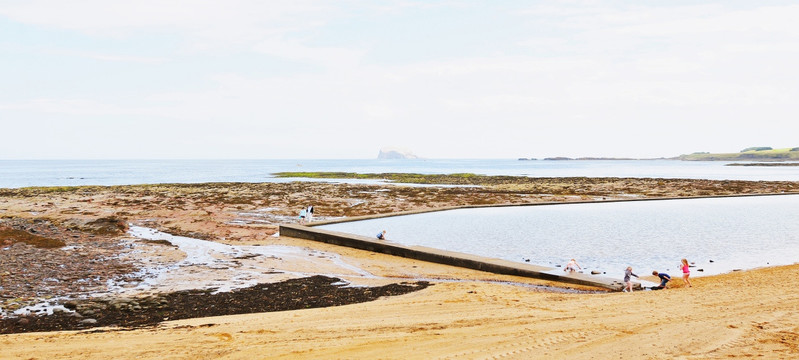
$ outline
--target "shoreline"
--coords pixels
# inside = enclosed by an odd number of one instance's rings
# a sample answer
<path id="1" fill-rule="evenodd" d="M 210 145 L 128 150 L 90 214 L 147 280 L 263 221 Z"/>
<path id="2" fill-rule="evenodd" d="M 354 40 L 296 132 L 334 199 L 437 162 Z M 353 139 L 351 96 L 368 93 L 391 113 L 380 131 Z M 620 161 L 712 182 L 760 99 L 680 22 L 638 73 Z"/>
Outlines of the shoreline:
<path id="1" fill-rule="evenodd" d="M 799 273 L 799 264 L 694 279 L 694 288 L 685 288 L 677 284 L 667 290 L 584 295 L 538 292 L 508 285 L 474 282 L 443 282 L 405 295 L 380 298 L 372 302 L 333 307 L 168 321 L 157 326 L 127 330 L 103 328 L 98 331 L 78 331 L 0 335 L 5 353 L 12 359 L 46 358 L 51 359 L 104 359 L 108 358 L 153 359 L 166 357 L 193 358 L 207 356 L 224 359 L 271 358 L 371 358 L 406 359 L 498 357 L 521 358 L 592 358 L 631 357 L 653 359 L 714 359 L 745 357 L 791 358 L 799 354 L 798 308 L 799 294 L 790 282 L 780 282 L 767 287 L 758 286 L 768 279 L 792 277 Z"/>
<path id="2" fill-rule="evenodd" d="M 18 298 L 37 289 L 52 294 L 98 291 L 108 279 L 127 272 L 140 261 L 180 262 L 186 255 L 165 244 L 127 239 L 118 222 L 154 228 L 172 234 L 189 236 L 235 246 L 294 246 L 311 250 L 317 260 L 334 254 L 350 268 L 358 268 L 376 277 L 368 279 L 353 271 L 342 280 L 358 279 L 373 287 L 425 278 L 434 285 L 402 295 L 377 298 L 371 302 L 332 307 L 168 321 L 154 327 L 122 331 L 113 330 L 0 335 L 5 352 L 10 358 L 95 359 L 108 358 L 155 359 L 170 354 L 178 358 L 206 357 L 243 359 L 268 355 L 275 358 L 374 358 L 575 357 L 619 357 L 625 354 L 657 359 L 700 359 L 765 354 L 783 359 L 799 355 L 799 292 L 791 283 L 772 280 L 799 276 L 799 264 L 693 278 L 694 288 L 683 288 L 676 276 L 668 290 L 595 294 L 550 293 L 512 284 L 557 285 L 547 282 L 428 263 L 299 239 L 273 236 L 279 223 L 296 221 L 296 209 L 313 203 L 320 219 L 465 205 L 541 203 L 546 201 L 571 202 L 599 198 L 647 197 L 768 193 L 799 190 L 797 182 L 753 182 L 646 179 L 573 179 L 539 179 L 523 184 L 497 183 L 467 188 L 414 188 L 343 184 L 296 183 L 160 185 L 68 188 L 55 192 L 44 189 L 0 189 L 0 226 L 64 242 L 67 250 L 41 248 L 15 240 L 0 256 L 12 255 L 20 261 L 19 268 L 3 268 L 3 293 Z M 266 256 L 280 276 L 309 272 L 318 264 Z M 123 253 L 132 256 L 113 268 L 106 259 Z M 100 267 L 59 270 L 59 262 Z M 96 284 L 83 284 L 84 270 L 100 279 Z M 26 282 L 31 279 L 58 279 L 54 282 Z M 640 345 L 630 353 L 631 340 Z M 34 259 L 42 266 L 25 266 Z M 129 286 L 135 287 L 139 279 L 130 279 Z M 4 307 L 10 299 L 2 296 Z"/>

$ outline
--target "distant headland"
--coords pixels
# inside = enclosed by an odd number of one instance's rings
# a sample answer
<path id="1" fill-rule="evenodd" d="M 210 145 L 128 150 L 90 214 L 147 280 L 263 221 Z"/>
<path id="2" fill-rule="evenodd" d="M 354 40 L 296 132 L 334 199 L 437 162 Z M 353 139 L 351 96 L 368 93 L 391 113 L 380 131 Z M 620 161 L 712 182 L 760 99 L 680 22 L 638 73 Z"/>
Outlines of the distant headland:
<path id="1" fill-rule="evenodd" d="M 770 147 L 752 147 L 741 150 L 739 153 L 718 153 L 698 152 L 686 155 L 681 155 L 676 159 L 688 161 L 756 161 L 761 162 L 766 161 L 770 162 L 791 161 L 799 161 L 799 147 L 790 148 L 774 149 Z"/>
<path id="2" fill-rule="evenodd" d="M 667 158 L 625 158 L 603 157 L 581 157 L 577 158 L 563 157 L 547 157 L 542 160 L 560 161 L 579 160 L 672 160 L 695 161 L 752 161 L 757 163 L 749 164 L 729 164 L 740 166 L 764 166 L 763 162 L 775 163 L 776 162 L 790 162 L 799 161 L 799 147 L 789 148 L 774 149 L 770 147 L 749 147 L 737 153 L 720 153 L 698 152 Z M 521 161 L 538 160 L 535 158 L 527 158 L 523 157 L 517 159 Z M 783 164 L 771 164 L 770 166 L 783 166 Z M 786 166 L 795 164 L 784 164 Z"/>

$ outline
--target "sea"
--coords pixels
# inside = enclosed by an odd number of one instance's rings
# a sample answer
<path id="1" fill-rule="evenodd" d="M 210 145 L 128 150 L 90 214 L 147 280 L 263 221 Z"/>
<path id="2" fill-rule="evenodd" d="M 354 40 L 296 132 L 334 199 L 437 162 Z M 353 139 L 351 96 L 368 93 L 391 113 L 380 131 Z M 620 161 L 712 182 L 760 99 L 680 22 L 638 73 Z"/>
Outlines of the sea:
<path id="1" fill-rule="evenodd" d="M 280 159 L 276 160 L 0 160 L 0 188 L 16 188 L 38 186 L 120 185 L 170 183 L 247 182 L 269 182 L 308 181 L 308 179 L 278 178 L 274 174 L 280 172 L 330 172 L 442 174 L 463 173 L 540 177 L 614 177 L 773 181 L 799 181 L 799 166 L 776 167 L 772 166 L 729 166 L 729 162 L 717 162 L 666 160 L 528 160 L 506 159 L 406 159 L 394 160 L 360 159 L 345 160 L 303 159 Z M 356 180 L 323 180 L 327 181 L 360 182 Z"/>

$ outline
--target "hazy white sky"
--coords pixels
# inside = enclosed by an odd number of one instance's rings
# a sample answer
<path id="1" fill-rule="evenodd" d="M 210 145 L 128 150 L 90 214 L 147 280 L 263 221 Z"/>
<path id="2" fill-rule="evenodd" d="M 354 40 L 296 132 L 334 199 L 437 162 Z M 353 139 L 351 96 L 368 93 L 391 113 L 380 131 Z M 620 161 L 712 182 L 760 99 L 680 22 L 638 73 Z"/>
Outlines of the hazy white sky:
<path id="1" fill-rule="evenodd" d="M 375 158 L 381 147 L 401 147 L 427 158 L 502 158 L 563 156 L 662 157 L 698 151 L 735 152 L 750 146 L 799 147 L 799 5 L 792 1 L 395 1 L 95 0 L 0 0 L 0 159 L 183 158 Z"/>

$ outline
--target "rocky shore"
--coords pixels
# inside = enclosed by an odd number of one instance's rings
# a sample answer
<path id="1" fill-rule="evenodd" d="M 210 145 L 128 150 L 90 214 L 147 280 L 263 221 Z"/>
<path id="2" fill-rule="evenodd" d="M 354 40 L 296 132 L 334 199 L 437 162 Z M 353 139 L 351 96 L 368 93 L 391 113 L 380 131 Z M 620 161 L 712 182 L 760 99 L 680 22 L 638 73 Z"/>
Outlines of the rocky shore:
<path id="1" fill-rule="evenodd" d="M 0 267 L 0 308 L 6 312 L 12 312 L 24 306 L 28 306 L 52 298 L 85 296 L 106 290 L 109 281 L 133 273 L 136 269 L 136 264 L 119 260 L 119 255 L 127 250 L 124 244 L 109 234 L 101 234 L 108 229 L 99 227 L 85 227 L 84 230 L 59 227 L 44 219 L 5 218 L 0 220 L 0 244 Z"/>

